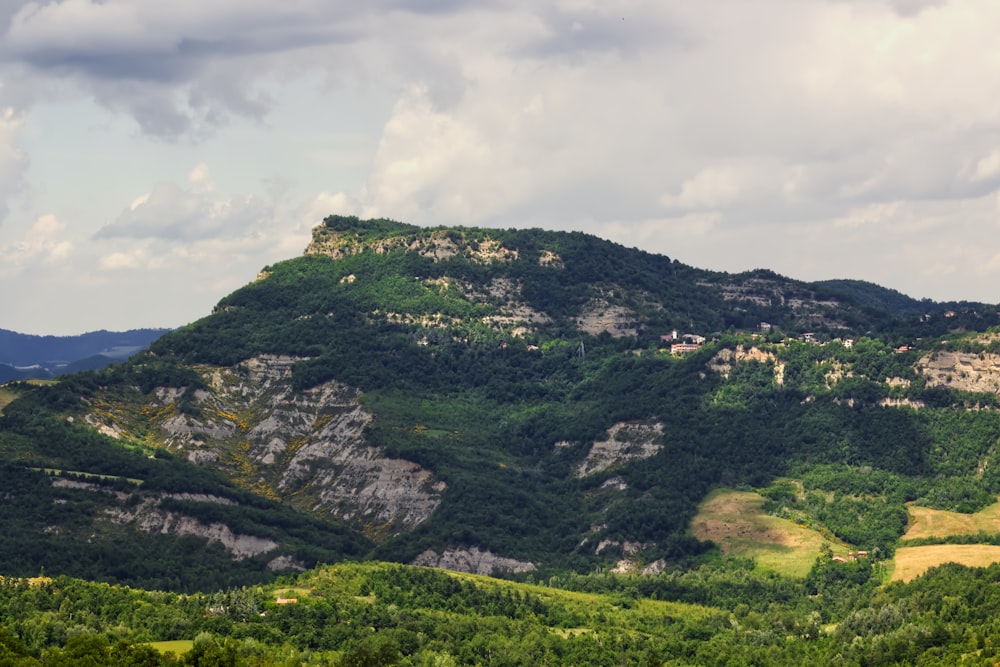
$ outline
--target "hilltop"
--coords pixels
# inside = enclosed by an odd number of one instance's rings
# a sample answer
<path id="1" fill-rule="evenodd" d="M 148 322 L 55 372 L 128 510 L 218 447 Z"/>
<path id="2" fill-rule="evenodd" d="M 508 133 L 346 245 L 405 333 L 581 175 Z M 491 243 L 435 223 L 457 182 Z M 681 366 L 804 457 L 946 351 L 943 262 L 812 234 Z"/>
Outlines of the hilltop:
<path id="1" fill-rule="evenodd" d="M 256 280 L 227 296 L 203 319 L 164 335 L 122 366 L 70 376 L 53 386 L 10 385 L 0 429 L 6 487 L 26 509 L 0 517 L 10 540 L 2 556 L 10 574 L 33 575 L 41 563 L 51 572 L 183 589 L 253 581 L 348 558 L 372 558 L 519 577 L 609 569 L 652 573 L 691 566 L 718 553 L 690 529 L 701 502 L 714 488 L 755 490 L 770 500 L 763 511 L 816 528 L 819 542 L 891 556 L 907 525 L 907 502 L 942 510 L 976 511 L 1000 494 L 995 445 L 1000 438 L 994 358 L 998 351 L 995 305 L 920 301 L 870 284 L 851 281 L 801 282 L 764 270 L 733 274 L 712 272 L 579 233 L 465 228 L 422 228 L 392 221 L 332 216 L 317 228 L 304 255 L 263 268 Z"/>

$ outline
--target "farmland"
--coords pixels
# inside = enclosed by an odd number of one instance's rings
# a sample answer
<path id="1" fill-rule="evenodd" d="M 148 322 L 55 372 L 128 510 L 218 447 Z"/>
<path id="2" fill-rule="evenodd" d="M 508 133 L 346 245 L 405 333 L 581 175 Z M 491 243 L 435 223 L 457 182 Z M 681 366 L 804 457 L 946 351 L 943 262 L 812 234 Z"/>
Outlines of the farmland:
<path id="1" fill-rule="evenodd" d="M 824 544 L 829 542 L 817 531 L 790 520 L 767 515 L 763 509 L 765 498 L 753 492 L 726 490 L 717 490 L 700 505 L 698 513 L 692 522 L 692 532 L 697 538 L 714 542 L 725 556 L 753 558 L 761 569 L 791 576 L 804 577 L 813 565 Z M 848 548 L 842 545 L 830 545 L 835 554 L 847 554 Z"/>

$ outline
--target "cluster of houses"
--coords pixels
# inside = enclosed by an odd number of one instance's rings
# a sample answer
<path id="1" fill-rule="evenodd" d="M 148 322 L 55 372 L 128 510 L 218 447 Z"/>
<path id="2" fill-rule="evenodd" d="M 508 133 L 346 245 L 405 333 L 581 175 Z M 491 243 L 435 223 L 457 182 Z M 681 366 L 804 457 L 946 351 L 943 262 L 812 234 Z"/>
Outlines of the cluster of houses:
<path id="1" fill-rule="evenodd" d="M 705 337 L 695 334 L 687 334 L 679 335 L 677 330 L 673 330 L 670 334 L 666 334 L 659 337 L 662 342 L 670 344 L 670 354 L 675 355 L 684 354 L 698 350 L 706 341 Z M 822 345 L 814 332 L 806 332 L 799 335 L 799 340 L 815 344 Z M 761 322 L 757 331 L 751 335 L 755 336 L 770 333 L 773 326 L 767 322 Z M 853 347 L 854 339 L 837 339 L 847 348 Z"/>
<path id="2" fill-rule="evenodd" d="M 698 350 L 705 342 L 705 337 L 694 334 L 690 334 L 678 335 L 677 330 L 673 330 L 670 334 L 662 335 L 660 338 L 661 342 L 670 343 L 670 351 L 672 355 L 679 355 Z"/>

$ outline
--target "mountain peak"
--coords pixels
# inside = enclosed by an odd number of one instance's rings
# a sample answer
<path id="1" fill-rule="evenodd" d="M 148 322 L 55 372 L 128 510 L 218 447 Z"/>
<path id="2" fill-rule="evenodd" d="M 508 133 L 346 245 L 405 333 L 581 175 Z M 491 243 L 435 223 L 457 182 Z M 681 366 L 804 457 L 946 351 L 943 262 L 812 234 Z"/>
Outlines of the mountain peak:
<path id="1" fill-rule="evenodd" d="M 518 258 L 518 249 L 506 247 L 490 230 L 439 227 L 425 228 L 386 219 L 361 219 L 355 216 L 343 216 L 335 215 L 327 218 L 312 231 L 312 239 L 304 254 L 309 255 L 325 255 L 337 259 L 367 251 L 383 254 L 396 251 L 413 251 L 436 262 L 460 255 L 471 262 L 488 264 L 494 261 L 512 261 Z"/>

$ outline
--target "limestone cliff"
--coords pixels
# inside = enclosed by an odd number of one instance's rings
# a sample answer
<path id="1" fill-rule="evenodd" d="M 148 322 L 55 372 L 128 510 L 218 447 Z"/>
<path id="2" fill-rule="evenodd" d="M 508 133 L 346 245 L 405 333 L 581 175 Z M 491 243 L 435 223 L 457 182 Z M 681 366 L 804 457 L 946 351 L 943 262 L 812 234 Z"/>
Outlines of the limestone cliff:
<path id="1" fill-rule="evenodd" d="M 1000 355 L 986 352 L 967 352 L 943 350 L 936 351 L 921 358 L 917 365 L 918 370 L 927 377 L 928 384 L 932 386 L 943 386 L 964 391 L 993 393 L 1000 392 Z"/>
<path id="2" fill-rule="evenodd" d="M 164 387 L 154 391 L 155 403 L 137 409 L 149 416 L 144 424 L 136 422 L 136 406 L 101 404 L 88 417 L 88 421 L 109 435 L 124 437 L 145 426 L 151 443 L 187 457 L 191 462 L 223 469 L 242 485 L 262 495 L 282 500 L 309 512 L 330 514 L 362 527 L 371 535 L 408 531 L 428 518 L 438 505 L 446 485 L 414 462 L 387 457 L 382 450 L 366 442 L 365 428 L 374 418 L 360 406 L 360 391 L 332 380 L 305 391 L 294 391 L 291 384 L 291 368 L 296 359 L 261 355 L 230 368 L 199 368 L 209 389 L 195 392 L 194 399 L 182 406 L 183 391 Z"/>
<path id="3" fill-rule="evenodd" d="M 638 459 L 645 459 L 656 455 L 662 449 L 663 423 L 630 422 L 624 422 L 613 425 L 608 431 L 607 439 L 593 443 L 585 459 L 576 469 L 577 476 L 582 477 L 608 469 L 615 465 Z"/>
<path id="4" fill-rule="evenodd" d="M 432 550 L 428 550 L 422 553 L 411 564 L 491 576 L 533 571 L 537 568 L 533 563 L 500 556 L 488 551 L 474 547 L 467 549 L 447 549 L 440 553 Z"/>

